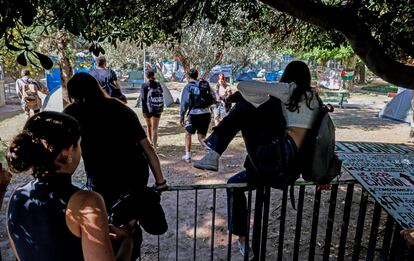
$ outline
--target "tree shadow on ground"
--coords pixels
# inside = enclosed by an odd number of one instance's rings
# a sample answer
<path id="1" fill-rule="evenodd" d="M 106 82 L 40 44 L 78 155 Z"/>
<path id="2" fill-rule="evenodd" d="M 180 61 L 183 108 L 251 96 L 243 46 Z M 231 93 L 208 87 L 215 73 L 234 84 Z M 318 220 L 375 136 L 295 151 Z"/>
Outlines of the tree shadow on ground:
<path id="1" fill-rule="evenodd" d="M 344 109 L 336 108 L 334 113 L 331 114 L 332 119 L 334 120 L 335 124 L 338 129 L 347 129 L 356 128 L 368 130 L 375 130 L 379 128 L 391 129 L 396 125 L 404 123 L 386 119 L 382 119 L 378 117 L 380 109 L 368 108 L 346 108 Z"/>

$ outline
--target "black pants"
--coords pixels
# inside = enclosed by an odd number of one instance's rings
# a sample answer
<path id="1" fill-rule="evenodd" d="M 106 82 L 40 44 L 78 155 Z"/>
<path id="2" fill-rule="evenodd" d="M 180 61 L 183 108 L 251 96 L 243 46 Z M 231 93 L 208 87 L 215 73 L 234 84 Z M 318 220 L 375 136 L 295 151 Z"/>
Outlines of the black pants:
<path id="1" fill-rule="evenodd" d="M 286 171 L 290 171 L 291 168 L 297 155 L 297 148 L 292 138 L 285 134 L 285 120 L 282 114 L 280 106 L 280 101 L 270 100 L 257 108 L 242 98 L 239 92 L 236 104 L 230 110 L 227 116 L 214 128 L 212 133 L 205 141 L 209 148 L 221 155 L 226 149 L 237 133 L 241 131 L 246 147 L 248 154 L 244 165 L 246 170 L 240 172 L 228 180 L 228 183 L 247 183 L 251 184 L 260 183 L 266 183 L 278 188 L 285 186 L 283 182 L 281 184 L 271 184 L 273 177 L 279 182 L 278 176 L 269 177 L 265 175 L 257 167 L 263 164 L 263 158 L 273 164 L 272 156 L 274 158 L 279 157 L 283 159 L 281 163 L 286 165 Z M 234 234 L 241 236 L 246 236 L 247 230 L 247 202 L 245 194 L 248 188 L 234 188 L 227 190 L 229 231 Z M 283 155 L 264 155 L 260 158 L 259 145 L 267 142 L 271 143 L 274 137 L 278 137 L 280 147 L 282 147 Z M 274 150 L 266 150 L 271 154 Z"/>

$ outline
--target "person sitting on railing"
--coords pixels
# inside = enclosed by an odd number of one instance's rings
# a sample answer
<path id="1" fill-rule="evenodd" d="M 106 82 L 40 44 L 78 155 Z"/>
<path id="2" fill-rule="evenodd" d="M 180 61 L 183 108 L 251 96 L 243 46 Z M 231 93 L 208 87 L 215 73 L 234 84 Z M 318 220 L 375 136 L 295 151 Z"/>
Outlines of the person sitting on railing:
<path id="1" fill-rule="evenodd" d="M 228 183 L 242 183 L 265 182 L 263 172 L 264 168 L 273 169 L 279 168 L 275 164 L 285 165 L 279 167 L 288 173 L 286 179 L 277 184 L 271 184 L 282 188 L 298 178 L 300 165 L 300 154 L 305 138 L 315 119 L 318 112 L 319 104 L 311 85 L 311 76 L 308 66 L 300 61 L 294 61 L 288 64 L 279 83 L 267 83 L 255 81 L 242 81 L 237 87 L 242 97 L 230 111 L 228 115 L 214 128 L 212 133 L 205 141 L 210 150 L 201 160 L 194 162 L 193 167 L 217 171 L 220 157 L 236 134 L 241 130 L 245 142 L 248 155 L 245 165 L 247 171 L 243 171 L 230 178 Z M 232 210 L 229 216 L 231 221 L 229 227 L 230 232 L 240 236 L 239 245 L 244 246 L 247 220 L 247 213 L 246 198 L 244 194 L 244 189 L 234 189 L 232 195 Z M 268 102 L 271 96 L 280 99 L 283 104 L 281 109 L 286 120 L 286 128 L 279 129 L 279 135 L 276 129 L 272 131 L 269 127 L 279 121 L 280 108 L 275 107 L 271 110 L 262 111 L 263 116 L 259 112 Z M 280 144 L 281 151 L 277 151 L 258 146 L 259 142 L 264 145 L 267 138 L 267 144 L 274 142 Z M 277 176 L 278 172 L 273 174 Z M 282 151 L 282 155 L 278 154 Z"/>
<path id="2" fill-rule="evenodd" d="M 40 112 L 29 119 L 20 134 L 15 137 L 10 146 L 7 155 L 7 159 L 10 169 L 17 173 L 30 171 L 34 179 L 16 189 L 11 195 L 7 215 L 7 226 L 9 237 L 18 260 L 116 260 L 131 260 L 133 242 L 129 229 L 123 228 L 109 227 L 105 205 L 102 197 L 96 192 L 82 190 L 72 184 L 71 178 L 81 160 L 80 131 L 77 121 L 71 116 L 56 112 Z M 110 238 L 110 230 L 114 233 L 120 242 L 117 256 L 115 257 Z M 7 176 L 7 172 L 0 169 L 0 176 Z"/>

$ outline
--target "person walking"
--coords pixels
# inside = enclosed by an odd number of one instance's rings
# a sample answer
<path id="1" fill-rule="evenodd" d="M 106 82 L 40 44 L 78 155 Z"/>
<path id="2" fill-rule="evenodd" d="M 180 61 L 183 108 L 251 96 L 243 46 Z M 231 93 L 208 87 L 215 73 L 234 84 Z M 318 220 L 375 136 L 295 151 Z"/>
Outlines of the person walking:
<path id="1" fill-rule="evenodd" d="M 226 101 L 226 100 L 232 93 L 230 86 L 228 85 L 223 73 L 218 74 L 218 82 L 216 86 L 216 99 L 217 101 L 213 109 L 214 119 L 215 126 L 217 126 L 222 119 L 226 116 L 231 106 L 231 103 L 227 102 Z"/>
<path id="2" fill-rule="evenodd" d="M 126 97 L 122 94 L 120 81 L 119 81 L 115 72 L 111 69 L 107 67 L 107 61 L 104 56 L 96 57 L 96 68 L 91 70 L 89 73 L 96 79 L 108 95 L 112 97 L 116 98 L 120 100 L 124 103 L 128 103 Z"/>
<path id="3" fill-rule="evenodd" d="M 164 107 L 164 99 L 162 86 L 159 82 L 155 80 L 155 72 L 151 69 L 147 69 L 146 74 L 147 82 L 144 83 L 141 88 L 141 96 L 142 110 L 143 116 L 146 121 L 147 129 L 147 134 L 150 142 L 156 150 L 158 143 L 158 129 L 160 120 Z"/>
<path id="4" fill-rule="evenodd" d="M 17 79 L 16 84 L 16 92 L 18 96 L 21 101 L 21 106 L 25 113 L 27 118 L 41 111 L 42 105 L 42 101 L 38 93 L 39 91 L 44 94 L 48 94 L 48 89 L 39 81 L 31 77 L 30 71 L 24 68 L 21 72 L 21 78 Z"/>
<path id="5" fill-rule="evenodd" d="M 142 126 L 135 112 L 131 109 L 117 100 L 107 96 L 93 76 L 86 73 L 77 73 L 69 81 L 67 86 L 69 98 L 72 103 L 65 108 L 64 112 L 74 117 L 80 123 L 82 142 L 81 140 L 82 153 L 87 179 L 86 187 L 99 193 L 104 197 L 106 207 L 110 210 L 125 197 L 134 199 L 127 204 L 125 213 L 127 222 L 137 220 L 146 231 L 152 234 L 163 234 L 168 228 L 160 202 L 160 195 L 147 186 L 149 179 L 149 167 L 155 180 L 155 189 L 159 192 L 167 188 L 167 182 L 162 172 L 159 159 L 150 143 Z M 141 241 L 138 224 L 134 222 L 137 232 L 134 236 L 135 242 Z M 133 257 L 139 257 L 139 245 L 137 242 Z"/>
<path id="6" fill-rule="evenodd" d="M 105 205 L 101 195 L 95 192 L 82 190 L 72 184 L 71 178 L 81 160 L 80 135 L 80 130 L 77 122 L 73 117 L 59 112 L 45 111 L 37 114 L 30 118 L 25 125 L 22 132 L 15 137 L 10 146 L 6 157 L 11 171 L 15 173 L 26 173 L 30 171 L 34 179 L 18 187 L 11 195 L 7 211 L 7 231 L 16 256 L 18 260 L 117 260 L 131 260 L 133 242 L 129 230 L 125 228 L 109 227 Z M 110 230 L 118 239 L 119 251 L 115 257 L 109 234 Z M 7 181 L 9 174 L 0 168 L 0 176 Z"/>
<path id="7" fill-rule="evenodd" d="M 180 110 L 180 125 L 185 128 L 185 154 L 181 159 L 190 164 L 191 160 L 191 156 L 192 135 L 197 133 L 198 140 L 202 146 L 202 147 L 207 148 L 204 142 L 209 126 L 211 119 L 211 111 L 210 109 L 211 105 L 215 103 L 215 94 L 206 80 L 198 80 L 198 71 L 195 69 L 190 69 L 187 75 L 188 84 L 184 88 L 181 95 Z M 188 116 L 186 120 L 184 119 Z"/>

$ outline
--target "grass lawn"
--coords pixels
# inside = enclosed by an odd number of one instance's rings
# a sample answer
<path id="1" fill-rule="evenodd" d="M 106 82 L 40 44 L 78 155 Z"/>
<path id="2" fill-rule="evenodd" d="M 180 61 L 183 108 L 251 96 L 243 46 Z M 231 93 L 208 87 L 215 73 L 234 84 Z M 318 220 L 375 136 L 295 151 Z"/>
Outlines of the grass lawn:
<path id="1" fill-rule="evenodd" d="M 363 90 L 376 93 L 386 94 L 390 92 L 397 92 L 398 89 L 399 88 L 394 85 L 390 84 L 382 84 L 378 85 L 373 85 L 365 86 L 361 87 L 361 90 Z"/>

